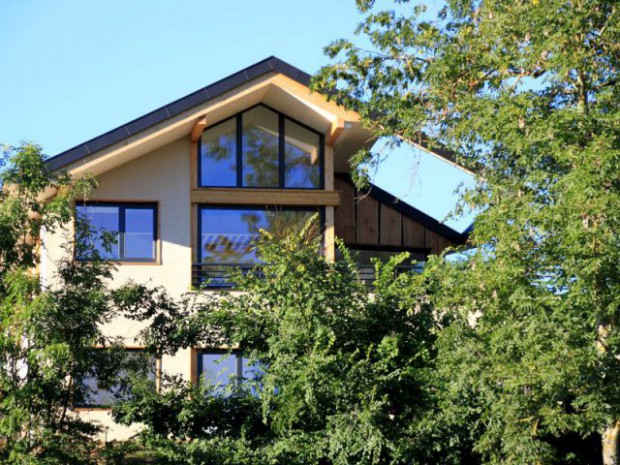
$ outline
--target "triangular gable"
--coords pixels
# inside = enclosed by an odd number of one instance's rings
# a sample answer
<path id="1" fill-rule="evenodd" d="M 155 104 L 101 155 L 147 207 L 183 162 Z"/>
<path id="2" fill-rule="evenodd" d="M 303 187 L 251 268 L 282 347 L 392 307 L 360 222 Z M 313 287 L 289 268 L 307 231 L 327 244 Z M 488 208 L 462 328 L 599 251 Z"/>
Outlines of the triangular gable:
<path id="1" fill-rule="evenodd" d="M 401 200 L 377 186 L 373 185 L 366 191 L 358 191 L 348 175 L 336 174 L 335 189 L 341 192 L 341 202 L 335 213 L 335 233 L 350 247 L 373 247 L 377 249 L 411 250 L 415 251 L 439 253 L 448 246 L 465 244 L 468 235 L 460 233 Z"/>

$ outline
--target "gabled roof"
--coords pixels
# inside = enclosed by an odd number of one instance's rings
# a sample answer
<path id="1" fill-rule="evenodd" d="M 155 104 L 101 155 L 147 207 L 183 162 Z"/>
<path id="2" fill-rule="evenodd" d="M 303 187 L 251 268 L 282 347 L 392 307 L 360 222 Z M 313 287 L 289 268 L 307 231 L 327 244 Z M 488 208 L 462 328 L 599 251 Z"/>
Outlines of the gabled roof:
<path id="1" fill-rule="evenodd" d="M 60 169 L 89 155 L 112 145 L 203 103 L 207 102 L 245 83 L 271 72 L 280 73 L 301 84 L 308 86 L 310 82 L 311 76 L 297 68 L 275 57 L 272 56 L 242 70 L 142 116 L 52 157 L 46 161 L 47 166 L 52 170 Z"/>

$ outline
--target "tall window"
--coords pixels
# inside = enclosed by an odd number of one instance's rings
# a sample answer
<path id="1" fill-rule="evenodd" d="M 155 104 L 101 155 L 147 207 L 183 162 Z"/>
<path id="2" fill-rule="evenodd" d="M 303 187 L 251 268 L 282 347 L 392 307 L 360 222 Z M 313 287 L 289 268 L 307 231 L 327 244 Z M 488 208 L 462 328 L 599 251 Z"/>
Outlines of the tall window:
<path id="1" fill-rule="evenodd" d="M 321 189 L 323 185 L 323 135 L 263 105 L 259 105 L 206 129 L 202 135 L 200 145 L 200 185 L 204 187 L 226 187 Z"/>
<path id="2" fill-rule="evenodd" d="M 260 230 L 266 230 L 277 236 L 282 236 L 301 229 L 315 213 L 322 213 L 323 209 L 274 207 L 270 208 L 252 207 L 228 207 L 200 206 L 199 211 L 199 263 L 195 266 L 194 285 L 225 288 L 233 286 L 230 275 L 233 270 L 248 270 L 259 262 L 254 249 L 260 234 Z"/>
<path id="3" fill-rule="evenodd" d="M 76 243 L 77 258 L 83 260 L 91 259 L 96 253 L 101 259 L 128 261 L 156 261 L 156 240 L 157 210 L 155 204 L 124 204 L 99 203 L 95 204 L 76 205 L 77 228 L 76 233 Z"/>

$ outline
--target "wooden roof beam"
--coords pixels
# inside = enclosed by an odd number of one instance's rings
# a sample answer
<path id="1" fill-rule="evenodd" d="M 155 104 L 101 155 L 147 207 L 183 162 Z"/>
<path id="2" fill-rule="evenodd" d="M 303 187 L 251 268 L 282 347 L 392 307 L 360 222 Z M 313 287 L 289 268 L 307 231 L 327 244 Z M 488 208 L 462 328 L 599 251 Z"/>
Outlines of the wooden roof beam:
<path id="1" fill-rule="evenodd" d="M 197 142 L 200 138 L 203 132 L 207 125 L 207 120 L 206 116 L 204 116 L 196 121 L 191 131 L 191 141 L 193 142 Z"/>
<path id="2" fill-rule="evenodd" d="M 327 137 L 326 144 L 332 147 L 336 142 L 342 131 L 345 127 L 345 122 L 342 118 L 338 118 L 332 122 L 330 130 Z"/>

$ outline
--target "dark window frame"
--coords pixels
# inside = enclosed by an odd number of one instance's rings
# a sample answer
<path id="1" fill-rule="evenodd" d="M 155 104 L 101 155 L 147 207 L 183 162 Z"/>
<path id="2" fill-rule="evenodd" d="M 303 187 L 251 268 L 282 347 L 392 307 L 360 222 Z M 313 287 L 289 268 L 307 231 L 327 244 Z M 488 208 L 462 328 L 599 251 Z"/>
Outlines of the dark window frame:
<path id="1" fill-rule="evenodd" d="M 197 142 L 197 175 L 198 188 L 228 188 L 251 189 L 272 189 L 295 190 L 325 190 L 325 138 L 324 134 L 301 122 L 263 103 L 259 103 L 243 110 L 234 115 L 209 126 L 205 128 Z M 243 186 L 243 114 L 258 107 L 263 107 L 275 113 L 278 117 L 278 136 L 279 140 L 278 147 L 278 186 Z M 234 118 L 236 122 L 236 184 L 227 186 L 202 184 L 202 134 L 207 131 L 221 124 L 228 122 Z M 285 140 L 286 136 L 285 131 L 285 120 L 288 120 L 319 136 L 319 183 L 318 187 L 286 187 L 285 172 Z"/>
<path id="2" fill-rule="evenodd" d="M 135 263 L 157 263 L 159 260 L 159 253 L 157 245 L 159 240 L 158 226 L 159 220 L 159 204 L 155 202 L 99 201 L 89 201 L 85 202 L 76 202 L 75 207 L 75 213 L 77 217 L 77 207 L 117 207 L 119 210 L 119 218 L 118 222 L 119 226 L 119 257 L 116 259 L 105 259 L 109 261 Z M 126 209 L 133 210 L 143 209 L 145 210 L 153 210 L 153 258 L 125 258 L 125 247 L 124 234 L 126 234 Z M 89 261 L 93 258 L 85 257 L 81 257 L 75 254 L 75 259 L 79 261 Z M 74 239 L 77 243 L 78 238 L 77 229 L 74 233 Z"/>
<path id="3" fill-rule="evenodd" d="M 197 219 L 196 223 L 197 231 L 197 261 L 196 265 L 208 264 L 203 262 L 202 232 L 203 234 L 202 213 L 203 210 L 231 210 L 242 211 L 246 210 L 263 211 L 295 211 L 319 213 L 319 230 L 321 237 L 321 253 L 323 253 L 325 246 L 325 232 L 326 218 L 324 206 L 298 206 L 276 205 L 259 206 L 257 205 L 239 205 L 235 204 L 223 205 L 197 204 Z M 204 290 L 215 291 L 226 291 L 236 288 L 228 284 L 222 285 L 207 282 L 200 285 Z M 245 266 L 251 269 L 260 263 L 244 265 L 239 263 L 239 266 Z M 218 266 L 216 263 L 212 265 Z"/>
<path id="4" fill-rule="evenodd" d="M 202 243 L 202 234 L 203 230 L 202 225 L 202 210 L 234 210 L 238 211 L 243 210 L 268 211 L 276 210 L 277 211 L 290 211 L 315 212 L 319 214 L 319 225 L 322 244 L 324 241 L 325 219 L 325 207 L 320 206 L 316 207 L 292 206 L 270 205 L 272 206 L 242 205 L 219 205 L 199 204 L 197 208 L 198 245 L 198 253 L 197 258 L 199 263 L 202 263 L 203 256 Z"/>
<path id="5" fill-rule="evenodd" d="M 195 349 L 197 361 L 196 366 L 196 379 L 198 383 L 204 382 L 202 378 L 204 371 L 203 359 L 202 355 L 206 354 L 209 355 L 218 355 L 222 357 L 226 355 L 235 357 L 235 364 L 234 383 L 235 387 L 241 386 L 243 379 L 243 359 L 244 359 L 242 351 L 238 349 L 232 350 L 217 348 L 213 349 L 209 348 L 201 348 Z"/>

